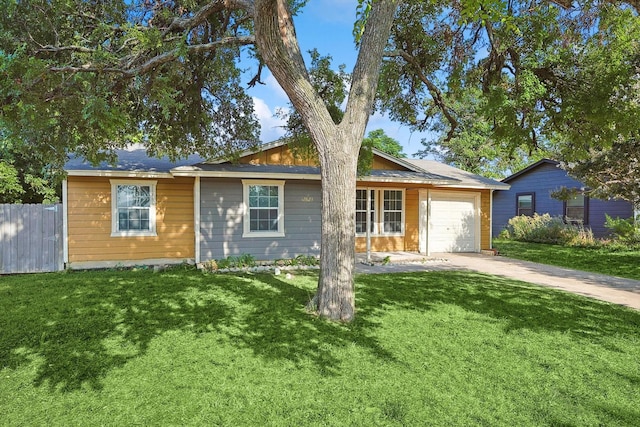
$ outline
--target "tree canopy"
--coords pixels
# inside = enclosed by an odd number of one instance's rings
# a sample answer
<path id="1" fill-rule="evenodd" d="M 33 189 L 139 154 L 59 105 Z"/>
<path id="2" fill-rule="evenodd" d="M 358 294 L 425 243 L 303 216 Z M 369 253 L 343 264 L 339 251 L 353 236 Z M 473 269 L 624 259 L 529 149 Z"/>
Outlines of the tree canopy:
<path id="1" fill-rule="evenodd" d="M 353 290 L 355 190 L 358 158 L 369 116 L 377 108 L 418 130 L 432 130 L 441 135 L 439 146 L 463 158 L 466 148 L 480 164 L 495 154 L 507 159 L 545 149 L 577 164 L 595 153 L 618 148 L 624 153 L 630 141 L 637 140 L 640 106 L 638 100 L 640 37 L 637 4 L 600 1 L 433 0 L 360 0 L 354 32 L 359 55 L 347 85 L 346 98 L 338 113 L 318 89 L 299 49 L 293 17 L 305 0 L 202 0 L 166 2 L 144 0 L 99 2 L 55 0 L 16 1 L 0 0 L 0 128 L 5 139 L 17 153 L 30 153 L 41 164 L 62 165 L 68 153 L 78 153 L 94 161 L 109 155 L 107 151 L 135 142 L 144 144 L 151 155 L 164 154 L 174 157 L 195 152 L 207 157 L 232 157 L 237 150 L 255 145 L 259 131 L 251 100 L 241 82 L 241 50 L 260 64 L 251 84 L 260 82 L 262 66 L 267 66 L 290 99 L 319 157 L 323 194 L 321 272 L 317 295 L 318 311 L 322 316 L 348 321 L 355 315 Z M 478 156 L 484 141 L 496 151 Z"/>
<path id="2" fill-rule="evenodd" d="M 387 51 L 380 86 L 379 107 L 390 112 L 394 119 L 407 123 L 415 129 L 433 131 L 436 137 L 426 143 L 422 154 L 433 154 L 448 162 L 472 171 L 492 175 L 504 175 L 523 164 L 545 156 L 575 164 L 589 159 L 595 151 L 607 150 L 616 145 L 621 148 L 637 139 L 640 105 L 637 101 L 640 58 L 640 22 L 635 1 L 626 3 L 603 1 L 556 2 L 536 0 L 530 1 L 489 2 L 409 1 L 400 5 L 392 30 L 392 48 Z"/>

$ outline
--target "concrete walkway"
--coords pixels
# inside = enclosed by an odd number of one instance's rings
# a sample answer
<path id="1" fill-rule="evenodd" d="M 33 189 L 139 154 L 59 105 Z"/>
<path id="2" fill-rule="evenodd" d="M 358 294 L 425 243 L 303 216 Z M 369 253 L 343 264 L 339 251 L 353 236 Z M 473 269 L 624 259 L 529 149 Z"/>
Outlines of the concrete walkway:
<path id="1" fill-rule="evenodd" d="M 615 277 L 523 261 L 498 256 L 494 256 L 471 253 L 459 254 L 436 254 L 427 258 L 419 254 L 399 252 L 395 253 L 373 254 L 373 261 L 378 261 L 372 266 L 363 264 L 364 258 L 359 254 L 356 271 L 366 273 L 383 273 L 413 271 L 455 270 L 468 270 L 505 277 L 530 283 L 551 287 L 640 310 L 640 281 Z M 382 265 L 378 263 L 388 257 L 389 263 Z"/>

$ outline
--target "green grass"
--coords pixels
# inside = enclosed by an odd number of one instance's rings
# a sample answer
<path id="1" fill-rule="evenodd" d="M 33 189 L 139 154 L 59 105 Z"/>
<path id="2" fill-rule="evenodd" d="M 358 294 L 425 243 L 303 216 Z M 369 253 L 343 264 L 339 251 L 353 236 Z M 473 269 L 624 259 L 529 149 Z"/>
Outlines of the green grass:
<path id="1" fill-rule="evenodd" d="M 328 323 L 306 313 L 303 307 L 312 294 L 317 276 L 301 273 L 290 279 L 269 275 L 242 276 L 205 275 L 189 270 L 171 270 L 160 273 L 145 271 L 80 272 L 0 277 L 0 425 L 105 426 L 149 425 L 308 426 L 494 425 L 640 425 L 640 312 L 497 277 L 465 272 L 437 272 L 358 276 L 356 284 L 358 319 L 350 325 Z"/>
<path id="2" fill-rule="evenodd" d="M 523 242 L 508 240 L 494 240 L 493 245 L 501 255 L 512 258 L 546 264 L 615 276 L 640 280 L 640 250 L 610 250 L 605 247 L 597 248 L 570 247 L 558 245 Z"/>

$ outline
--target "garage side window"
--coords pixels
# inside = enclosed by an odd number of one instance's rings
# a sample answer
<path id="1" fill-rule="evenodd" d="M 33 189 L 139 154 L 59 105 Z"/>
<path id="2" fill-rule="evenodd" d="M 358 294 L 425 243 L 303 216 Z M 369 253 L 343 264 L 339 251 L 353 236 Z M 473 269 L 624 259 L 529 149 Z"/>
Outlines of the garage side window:
<path id="1" fill-rule="evenodd" d="M 520 215 L 528 216 L 532 216 L 535 211 L 535 193 L 518 193 L 516 196 L 516 216 L 522 216 Z"/>
<path id="2" fill-rule="evenodd" d="M 284 181 L 257 181 L 243 180 L 245 213 L 244 218 L 244 230 L 243 237 L 279 237 L 284 236 Z"/>
<path id="3" fill-rule="evenodd" d="M 112 192 L 112 236 L 156 236 L 156 181 L 119 181 L 111 180 Z"/>

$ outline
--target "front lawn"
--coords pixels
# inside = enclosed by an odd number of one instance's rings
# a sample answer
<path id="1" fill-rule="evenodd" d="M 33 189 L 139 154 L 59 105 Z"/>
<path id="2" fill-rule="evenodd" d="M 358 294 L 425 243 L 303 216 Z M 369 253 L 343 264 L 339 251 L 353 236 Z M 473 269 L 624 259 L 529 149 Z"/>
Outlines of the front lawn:
<path id="1" fill-rule="evenodd" d="M 640 250 L 610 250 L 605 247 L 593 248 L 573 247 L 549 244 L 523 242 L 511 240 L 493 240 L 493 247 L 498 250 L 501 255 L 508 257 L 522 260 L 604 274 L 640 280 Z"/>
<path id="2" fill-rule="evenodd" d="M 106 271 L 0 277 L 0 425 L 107 425 L 347 426 L 456 425 L 640 425 L 638 390 L 640 382 L 640 312 L 553 290 L 486 275 L 467 272 L 437 272 L 358 276 L 356 284 L 358 315 L 353 325 L 333 324 L 308 315 L 302 308 L 312 294 L 317 276 L 295 272 L 292 278 L 265 274 L 252 276 L 204 275 L 191 270 L 179 269 L 155 273 L 148 271 Z"/>

